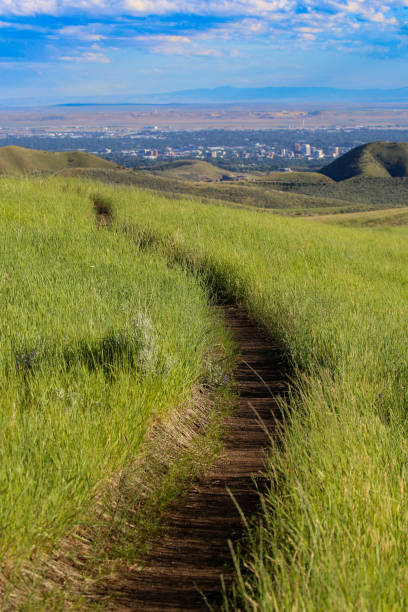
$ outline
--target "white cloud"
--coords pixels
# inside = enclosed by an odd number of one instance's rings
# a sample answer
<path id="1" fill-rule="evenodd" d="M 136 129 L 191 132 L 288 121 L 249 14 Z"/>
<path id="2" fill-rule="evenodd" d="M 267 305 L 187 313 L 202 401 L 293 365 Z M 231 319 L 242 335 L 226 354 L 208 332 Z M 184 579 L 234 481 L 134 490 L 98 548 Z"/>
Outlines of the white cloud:
<path id="1" fill-rule="evenodd" d="M 389 13 L 393 8 L 406 5 L 406 0 L 398 1 L 400 0 L 388 0 L 384 2 L 381 0 L 370 0 L 370 2 L 359 0 L 348 0 L 345 2 L 331 1 L 330 5 L 337 9 L 340 15 L 348 14 L 349 15 L 359 17 L 368 22 L 384 24 L 385 25 L 398 25 L 398 20 L 393 16 L 388 17 L 385 13 Z"/>
<path id="2" fill-rule="evenodd" d="M 284 10 L 291 10 L 296 4 L 296 0 L 185 0 L 124 0 L 124 8 L 131 12 L 141 14 L 151 14 L 180 13 L 211 15 L 253 15 L 266 14 Z"/>
<path id="3" fill-rule="evenodd" d="M 161 34 L 159 35 L 143 35 L 134 37 L 135 40 L 137 40 L 154 43 L 157 42 L 163 42 L 173 44 L 171 43 L 178 44 L 188 44 L 192 41 L 188 36 L 174 35 Z"/>
<path id="4" fill-rule="evenodd" d="M 94 12 L 101 11 L 106 12 L 107 10 L 111 13 L 110 7 L 113 9 L 120 8 L 124 4 L 123 0 L 115 0 L 111 3 L 106 0 L 0 0 L 0 14 L 23 15 L 31 15 L 44 14 L 55 15 L 69 13 L 73 11 L 90 11 Z"/>
<path id="5" fill-rule="evenodd" d="M 354 17 L 376 24 L 394 26 L 398 24 L 396 17 L 390 13 L 395 8 L 408 6 L 408 0 L 302 0 L 232 0 L 0 0 L 0 14 L 24 15 L 45 14 L 68 14 L 74 11 L 87 12 L 94 14 L 109 14 L 113 16 L 129 13 L 136 15 L 161 15 L 175 13 L 182 13 L 194 15 L 208 15 L 232 17 L 261 17 L 267 21 L 292 22 L 306 18 L 308 15 L 330 17 L 328 10 L 334 13 L 340 22 Z M 309 9 L 307 13 L 296 11 L 305 6 Z"/>
<path id="6" fill-rule="evenodd" d="M 85 52 L 76 53 L 73 55 L 66 55 L 59 58 L 61 61 L 68 62 L 91 63 L 103 63 L 105 64 L 110 63 L 110 60 L 101 53 L 97 52 L 87 51 L 83 51 Z"/>
<path id="7" fill-rule="evenodd" d="M 164 34 L 160 35 L 141 35 L 137 36 L 133 39 L 149 52 L 166 55 L 202 56 L 213 57 L 218 57 L 222 55 L 220 51 L 211 47 L 205 47 L 198 41 L 201 39 L 200 35 L 193 38 L 191 37 L 176 35 L 169 35 Z"/>
<path id="8" fill-rule="evenodd" d="M 32 15 L 37 13 L 48 14 L 54 14 L 57 8 L 57 0 L 0 0 L 0 13 L 4 14 L 27 15 Z"/>
<path id="9" fill-rule="evenodd" d="M 66 26 L 59 29 L 56 33 L 59 37 L 63 37 L 74 38 L 78 40 L 90 42 L 96 42 L 102 40 L 107 37 L 95 31 L 97 26 L 93 25 L 94 26 Z"/>
<path id="10" fill-rule="evenodd" d="M 344 43 L 354 36 L 356 45 L 369 38 L 375 46 L 381 39 L 377 32 L 387 32 L 397 40 L 402 23 L 397 20 L 401 18 L 396 9 L 408 6 L 408 0 L 0 0 L 0 15 L 5 15 L 2 27 L 9 27 L 10 20 L 6 15 L 26 15 L 41 14 L 60 15 L 78 12 L 94 16 L 104 15 L 103 23 L 77 26 L 69 25 L 47 33 L 49 38 L 72 39 L 90 43 L 99 42 L 108 45 L 118 39 L 120 46 L 138 44 L 148 52 L 170 55 L 218 56 L 224 54 L 231 54 L 228 43 L 235 47 L 243 40 L 253 39 L 267 44 L 286 45 L 288 40 L 302 44 L 334 45 Z M 166 23 L 166 33 L 133 35 L 131 20 L 121 19 L 125 15 L 141 16 L 154 15 L 158 16 L 173 13 L 207 16 L 224 17 L 223 23 L 206 27 L 199 23 L 195 31 L 194 26 L 184 25 L 182 20 L 174 19 L 172 24 Z M 88 59 L 77 59 L 86 55 L 68 54 L 66 61 L 109 61 L 101 55 L 92 60 L 92 49 Z M 160 28 L 160 19 L 156 19 L 155 27 Z"/>
<path id="11" fill-rule="evenodd" d="M 30 23 L 18 23 L 10 21 L 0 20 L 0 29 L 10 29 L 18 31 L 30 31 L 45 34 L 49 31 L 45 27 L 41 27 L 37 25 L 34 25 Z"/>

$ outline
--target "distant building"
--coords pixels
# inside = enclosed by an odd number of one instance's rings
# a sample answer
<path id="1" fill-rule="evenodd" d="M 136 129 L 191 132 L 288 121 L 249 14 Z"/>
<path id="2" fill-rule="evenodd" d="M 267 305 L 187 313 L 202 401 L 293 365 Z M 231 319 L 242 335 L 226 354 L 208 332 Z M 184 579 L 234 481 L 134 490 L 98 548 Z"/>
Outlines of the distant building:
<path id="1" fill-rule="evenodd" d="M 158 151 L 155 149 L 145 149 L 144 152 L 144 158 L 147 159 L 157 159 L 158 157 Z"/>

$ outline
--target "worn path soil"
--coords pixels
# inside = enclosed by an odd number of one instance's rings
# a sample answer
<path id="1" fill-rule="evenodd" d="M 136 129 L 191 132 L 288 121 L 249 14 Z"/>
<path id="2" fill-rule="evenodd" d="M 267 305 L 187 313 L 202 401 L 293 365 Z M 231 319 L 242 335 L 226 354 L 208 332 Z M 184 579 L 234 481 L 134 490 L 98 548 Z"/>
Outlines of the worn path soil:
<path id="1" fill-rule="evenodd" d="M 168 513 L 165 534 L 152 551 L 143 570 L 131 572 L 116 584 L 112 582 L 109 586 L 113 608 L 119 610 L 135 610 L 143 612 L 166 612 L 207 610 L 202 593 L 216 610 L 222 603 L 221 575 L 227 583 L 232 577 L 232 567 L 229 540 L 235 541 L 242 533 L 243 527 L 238 510 L 228 490 L 246 515 L 251 516 L 260 508 L 257 487 L 263 483 L 264 449 L 269 442 L 264 427 L 271 431 L 275 427 L 278 407 L 273 397 L 286 392 L 285 366 L 281 350 L 277 344 L 270 340 L 266 333 L 250 320 L 243 310 L 237 307 L 226 307 L 224 311 L 226 321 L 241 352 L 235 376 L 239 399 L 238 406 L 228 421 L 228 432 L 221 455 L 200 481 L 191 489 L 181 504 L 176 506 Z M 254 408 L 262 419 L 264 426 L 259 423 Z"/>

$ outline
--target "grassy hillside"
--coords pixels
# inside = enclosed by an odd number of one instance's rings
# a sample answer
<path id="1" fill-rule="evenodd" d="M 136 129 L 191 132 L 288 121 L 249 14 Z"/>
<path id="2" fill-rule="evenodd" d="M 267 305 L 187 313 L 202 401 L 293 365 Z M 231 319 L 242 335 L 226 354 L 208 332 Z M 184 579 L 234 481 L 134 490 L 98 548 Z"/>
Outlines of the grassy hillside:
<path id="1" fill-rule="evenodd" d="M 322 174 L 336 181 L 341 181 L 355 177 L 377 178 L 404 177 L 408 177 L 408 143 L 372 142 L 355 148 L 320 170 Z"/>
<path id="2" fill-rule="evenodd" d="M 404 333 L 408 325 L 406 299 L 408 248 L 405 238 L 367 230 L 345 228 L 269 215 L 185 202 L 179 203 L 152 195 L 147 207 L 137 191 L 107 189 L 106 193 L 114 199 L 117 222 L 137 240 L 141 233 L 156 236 L 171 261 L 184 261 L 186 267 L 203 272 L 207 282 L 224 290 L 231 299 L 237 299 L 284 344 L 294 368 L 296 393 L 290 398 L 281 439 L 273 448 L 269 465 L 270 487 L 264 498 L 265 517 L 253 534 L 245 565 L 252 576 L 237 582 L 236 599 L 230 602 L 230 610 L 404 610 L 408 605 L 408 590 L 406 585 L 408 497 L 406 493 L 408 433 L 406 411 L 407 401 L 408 356 Z"/>
<path id="3" fill-rule="evenodd" d="M 337 182 L 315 173 L 293 173 L 292 179 L 284 179 L 290 173 L 279 173 L 278 181 L 274 175 L 255 180 L 219 183 L 195 182 L 160 176 L 146 171 L 87 169 L 79 170 L 73 169 L 62 172 L 66 176 L 78 176 L 111 184 L 136 186 L 176 197 L 191 196 L 207 201 L 218 201 L 235 205 L 268 209 L 277 212 L 294 215 L 326 214 L 330 212 L 343 213 L 403 206 L 408 204 L 408 178 L 387 178 L 377 179 L 357 178 L 346 181 Z"/>
<path id="4" fill-rule="evenodd" d="M 366 178 L 358 177 L 348 180 L 336 182 L 330 180 L 326 182 L 318 181 L 305 181 L 300 177 L 298 182 L 270 182 L 256 181 L 266 188 L 278 189 L 292 194 L 297 193 L 313 197 L 341 200 L 348 203 L 354 203 L 356 208 L 364 204 L 374 208 L 388 208 L 393 206 L 400 207 L 408 204 L 408 178 Z"/>
<path id="5" fill-rule="evenodd" d="M 67 168 L 115 168 L 117 165 L 91 154 L 77 151 L 63 152 L 56 153 L 30 149 L 14 146 L 7 146 L 0 148 L 0 172 L 7 175 L 22 174 L 37 172 L 58 171 Z"/>
<path id="6" fill-rule="evenodd" d="M 223 204 L 228 204 L 272 210 L 289 214 L 308 214 L 333 211 L 343 212 L 361 210 L 372 208 L 370 204 L 350 201 L 346 201 L 328 196 L 321 197 L 302 194 L 291 193 L 252 181 L 245 181 L 218 183 L 211 183 L 187 181 L 155 175 L 145 171 L 119 170 L 80 170 L 74 169 L 61 172 L 64 176 L 79 177 L 100 181 L 109 184 L 135 186 L 178 198 L 182 195 L 197 198 L 207 202 L 218 201 Z"/>
<path id="7" fill-rule="evenodd" d="M 158 174 L 161 176 L 183 180 L 200 181 L 215 181 L 225 177 L 233 177 L 235 174 L 227 170 L 224 170 L 206 161 L 190 160 L 181 160 L 166 164 L 154 170 L 154 174 Z"/>
<path id="8" fill-rule="evenodd" d="M 217 345 L 226 339 L 214 314 L 207 309 L 208 286 L 241 303 L 284 346 L 293 370 L 293 391 L 286 406 L 282 437 L 272 443 L 268 472 L 270 484 L 264 495 L 264 516 L 254 529 L 244 561 L 247 573 L 228 602 L 231 610 L 405 610 L 408 606 L 407 458 L 408 352 L 404 336 L 408 323 L 406 300 L 408 248 L 406 237 L 384 231 L 343 227 L 183 200 L 161 196 L 151 190 L 96 184 L 65 178 L 37 180 L 22 178 L 0 182 L 1 249 L 0 386 L 1 427 L 0 504 L 2 569 L 1 583 L 17 575 L 16 560 L 49 551 L 73 525 L 84 525 L 102 483 L 131 465 L 136 452 L 143 446 L 148 425 L 190 396 L 196 381 L 208 375 L 208 361 Z M 99 229 L 94 221 L 94 207 L 101 205 L 111 213 L 109 230 Z"/>
<path id="9" fill-rule="evenodd" d="M 226 337 L 214 313 L 207 308 L 208 296 L 204 285 L 178 267 L 170 267 L 160 254 L 142 251 L 122 233 L 96 225 L 95 206 L 109 212 L 112 204 L 95 189 L 61 181 L 20 178 L 0 181 L 0 432 L 0 524 L 6 527 L 0 531 L 0 594 L 19 577 L 19 561 L 41 559 L 44 552 L 54 549 L 60 537 L 74 527 L 81 529 L 82 539 L 87 525 L 97 524 L 99 535 L 113 529 L 113 509 L 103 505 L 104 487 L 116 480 L 124 487 L 127 478 L 133 478 L 133 488 L 118 490 L 116 495 L 127 495 L 134 507 L 140 487 L 140 472 L 135 479 L 132 467 L 153 422 L 165 422 L 176 408 L 190 404 L 193 390 L 203 379 L 209 385 L 220 368 L 216 361 Z M 140 196 L 147 210 L 151 202 L 151 194 Z M 156 476 L 154 495 L 160 493 Z M 184 461 L 183 471 L 194 470 Z M 114 546 L 120 547 L 117 532 Z M 35 574 L 25 575 L 30 582 Z M 0 608 L 7 609 L 3 599 Z M 132 527 L 134 548 L 136 538 Z M 107 541 L 102 547 L 106 554 Z"/>
<path id="10" fill-rule="evenodd" d="M 347 213 L 340 215 L 323 215 L 309 218 L 313 220 L 347 226 L 379 228 L 387 228 L 404 226 L 408 225 L 408 207 L 403 208 L 389 209 L 384 209 L 376 211 L 372 211 L 352 213 Z"/>
<path id="11" fill-rule="evenodd" d="M 280 185 L 283 184 L 289 185 L 294 184 L 300 185 L 317 184 L 329 184 L 333 183 L 332 179 L 318 172 L 297 172 L 293 171 L 291 172 L 273 172 L 263 177 L 256 179 L 257 184 L 267 184 L 271 185 L 276 184 Z"/>

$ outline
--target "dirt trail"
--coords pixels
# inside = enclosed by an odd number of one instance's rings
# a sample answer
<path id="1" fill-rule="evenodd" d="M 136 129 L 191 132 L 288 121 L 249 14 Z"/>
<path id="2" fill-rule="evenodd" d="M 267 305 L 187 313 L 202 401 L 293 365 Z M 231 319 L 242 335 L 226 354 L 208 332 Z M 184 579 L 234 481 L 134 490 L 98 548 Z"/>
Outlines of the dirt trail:
<path id="1" fill-rule="evenodd" d="M 228 421 L 229 429 L 221 455 L 201 480 L 190 490 L 182 504 L 174 507 L 167 515 L 165 535 L 154 548 L 143 570 L 131 572 L 110 583 L 111 606 L 117 610 L 135 610 L 143 612 L 185 612 L 208 609 L 199 590 L 203 592 L 211 605 L 217 609 L 221 602 L 221 575 L 228 582 L 232 575 L 231 558 L 228 540 L 236 540 L 242 532 L 242 523 L 237 509 L 228 492 L 228 488 L 245 514 L 253 515 L 259 507 L 259 499 L 254 482 L 263 484 L 264 450 L 268 443 L 267 435 L 254 413 L 254 407 L 269 430 L 273 429 L 278 408 L 271 394 L 280 395 L 286 391 L 285 368 L 280 348 L 271 341 L 263 330 L 256 326 L 239 307 L 226 307 L 224 311 L 226 321 L 241 352 L 239 363 L 235 378 L 240 397 L 238 407 Z"/>

